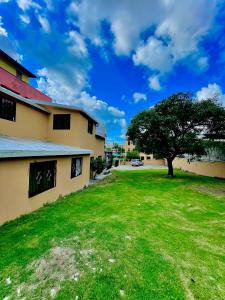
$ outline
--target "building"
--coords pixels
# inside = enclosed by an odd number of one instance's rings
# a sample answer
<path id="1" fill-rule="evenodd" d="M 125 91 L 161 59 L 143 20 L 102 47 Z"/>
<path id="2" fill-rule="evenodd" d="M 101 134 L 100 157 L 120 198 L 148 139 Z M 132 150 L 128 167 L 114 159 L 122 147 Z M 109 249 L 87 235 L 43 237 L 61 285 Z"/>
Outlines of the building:
<path id="1" fill-rule="evenodd" d="M 134 151 L 135 149 L 135 145 L 127 136 L 124 144 L 123 147 L 125 150 L 126 155 L 128 153 L 126 152 Z M 153 160 L 153 154 L 146 154 L 142 152 L 140 154 L 140 159 L 145 162 L 143 163 L 147 163 L 151 160 Z"/>
<path id="2" fill-rule="evenodd" d="M 148 154 L 141 152 L 140 154 L 140 158 L 146 166 L 147 165 L 153 165 L 164 166 L 165 164 L 165 160 L 163 159 L 155 159 L 153 154 Z M 125 151 L 126 156 L 128 152 L 135 150 L 135 144 L 127 137 L 126 136 L 126 140 L 123 146 L 123 147 L 125 150 Z"/>
<path id="3" fill-rule="evenodd" d="M 104 157 L 105 134 L 104 130 L 95 118 L 80 108 L 53 103 L 51 99 L 28 84 L 28 78 L 36 76 L 1 51 L 0 56 L 0 224 L 13 219 L 41 207 L 44 203 L 54 201 L 62 196 L 83 188 L 88 185 L 90 173 L 90 157 Z"/>

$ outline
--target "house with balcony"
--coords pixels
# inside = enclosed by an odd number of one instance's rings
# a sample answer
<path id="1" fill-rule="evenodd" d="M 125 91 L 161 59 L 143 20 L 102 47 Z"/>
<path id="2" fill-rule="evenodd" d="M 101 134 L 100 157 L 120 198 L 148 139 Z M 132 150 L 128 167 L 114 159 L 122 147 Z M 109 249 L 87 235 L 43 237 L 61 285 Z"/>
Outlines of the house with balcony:
<path id="1" fill-rule="evenodd" d="M 79 107 L 58 104 L 53 102 L 51 98 L 29 85 L 28 79 L 35 76 L 1 50 L 0 55 L 0 224 L 37 209 L 45 203 L 54 201 L 60 197 L 83 188 L 88 185 L 90 173 L 90 158 L 104 156 L 105 131 L 94 117 Z"/>

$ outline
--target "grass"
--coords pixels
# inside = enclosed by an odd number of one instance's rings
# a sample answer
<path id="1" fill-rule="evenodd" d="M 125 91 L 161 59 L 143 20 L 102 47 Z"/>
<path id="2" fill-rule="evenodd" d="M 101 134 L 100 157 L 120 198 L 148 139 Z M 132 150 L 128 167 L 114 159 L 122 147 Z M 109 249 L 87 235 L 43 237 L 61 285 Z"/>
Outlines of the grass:
<path id="1" fill-rule="evenodd" d="M 166 170 L 144 170 L 142 171 L 118 171 L 105 181 L 80 192 L 65 197 L 53 204 L 46 206 L 38 211 L 0 227 L 0 299 L 7 297 L 11 299 L 73 299 L 178 299 L 225 299 L 225 181 L 176 171 L 176 179 L 165 178 Z"/>

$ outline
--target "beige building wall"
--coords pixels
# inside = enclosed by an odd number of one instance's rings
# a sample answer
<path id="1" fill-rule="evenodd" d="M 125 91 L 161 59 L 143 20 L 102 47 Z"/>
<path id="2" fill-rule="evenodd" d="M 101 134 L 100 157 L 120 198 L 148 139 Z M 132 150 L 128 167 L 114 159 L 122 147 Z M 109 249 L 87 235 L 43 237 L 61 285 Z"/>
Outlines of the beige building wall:
<path id="1" fill-rule="evenodd" d="M 11 220 L 40 208 L 43 204 L 55 201 L 59 197 L 81 189 L 86 185 L 88 185 L 89 179 L 90 158 L 88 154 L 87 156 L 83 156 L 83 161 L 82 174 L 79 176 L 71 179 L 71 157 L 57 157 L 37 159 L 25 158 L 27 159 L 1 160 L 0 163 L 0 225 L 7 221 Z M 29 183 L 29 169 L 30 163 L 35 162 L 48 161 L 51 160 L 57 160 L 57 164 L 56 187 L 30 198 L 28 197 Z"/>
<path id="2" fill-rule="evenodd" d="M 129 151 L 133 151 L 135 148 L 135 146 L 132 141 L 128 141 L 127 138 L 123 146 L 124 150 L 125 148 L 125 153 L 127 153 Z"/>
<path id="3" fill-rule="evenodd" d="M 101 138 L 97 137 L 95 137 L 94 155 L 97 157 L 98 156 L 102 156 L 103 158 L 105 151 L 105 140 Z"/>
<path id="4" fill-rule="evenodd" d="M 96 131 L 96 126 L 94 123 L 93 130 L 93 134 L 88 133 L 88 119 L 84 116 L 78 111 L 74 111 L 61 108 L 57 108 L 50 106 L 46 106 L 52 113 L 49 118 L 48 125 L 48 140 L 53 142 L 72 146 L 79 147 L 92 150 L 93 152 L 92 156 L 104 156 L 104 143 L 98 141 L 95 135 Z M 70 126 L 70 130 L 53 130 L 53 114 L 70 114 L 71 116 Z"/>
<path id="5" fill-rule="evenodd" d="M 201 175 L 214 177 L 225 178 L 225 162 L 200 162 L 194 161 L 189 163 L 188 164 L 187 159 L 182 159 L 176 158 L 173 163 L 174 168 L 179 168 L 183 170 L 195 173 Z"/>
<path id="6" fill-rule="evenodd" d="M 14 65 L 10 63 L 6 60 L 2 58 L 0 60 L 0 67 L 5 70 L 12 74 L 12 75 L 16 76 L 16 70 L 17 70 L 15 66 Z M 27 83 L 28 83 L 29 79 L 29 77 L 22 72 L 22 80 Z"/>
<path id="7" fill-rule="evenodd" d="M 26 138 L 45 140 L 47 139 L 48 119 L 49 115 L 46 113 L 33 108 L 33 107 L 27 105 L 17 101 L 16 106 L 16 121 L 11 121 L 0 118 L 0 134 L 5 135 L 17 137 Z"/>

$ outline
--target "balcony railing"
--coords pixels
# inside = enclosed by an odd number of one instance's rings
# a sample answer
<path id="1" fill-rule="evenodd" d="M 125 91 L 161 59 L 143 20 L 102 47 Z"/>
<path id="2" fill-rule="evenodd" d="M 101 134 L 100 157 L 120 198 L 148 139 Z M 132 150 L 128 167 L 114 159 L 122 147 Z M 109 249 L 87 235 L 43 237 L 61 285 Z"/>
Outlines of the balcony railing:
<path id="1" fill-rule="evenodd" d="M 45 101 L 48 102 L 52 102 L 52 99 L 38 90 L 18 78 L 7 71 L 0 67 L 0 85 L 22 96 L 26 98 L 32 99 Z"/>

